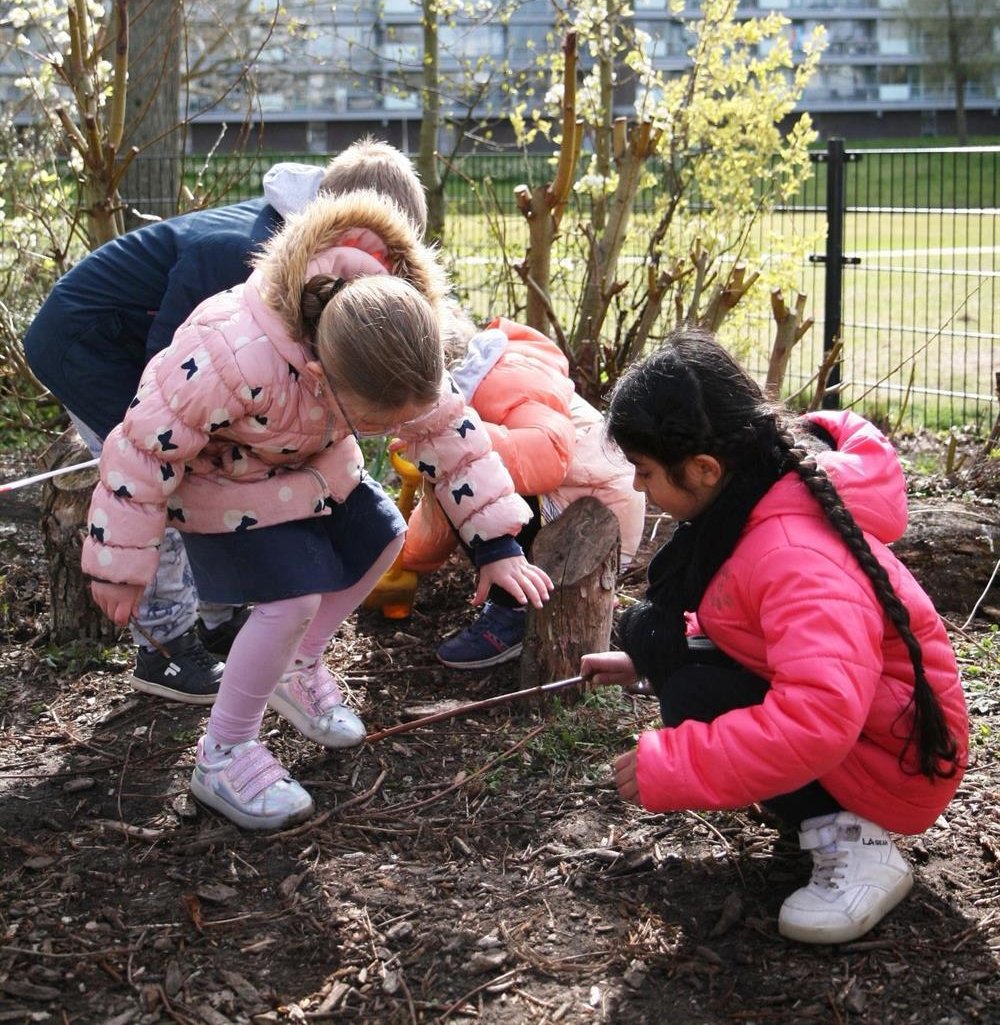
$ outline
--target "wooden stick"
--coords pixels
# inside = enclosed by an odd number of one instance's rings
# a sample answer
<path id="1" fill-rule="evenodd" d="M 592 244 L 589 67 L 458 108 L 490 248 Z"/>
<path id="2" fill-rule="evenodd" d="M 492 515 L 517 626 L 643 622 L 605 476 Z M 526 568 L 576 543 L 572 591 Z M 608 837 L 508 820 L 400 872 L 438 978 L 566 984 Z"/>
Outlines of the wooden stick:
<path id="1" fill-rule="evenodd" d="M 472 713 L 477 711 L 579 685 L 585 680 L 580 676 L 574 676 L 566 679 L 502 694 L 489 698 L 456 706 L 439 712 L 377 731 L 368 735 L 365 741 L 370 744 L 376 743 L 389 736 L 411 731 L 432 723 Z"/>
<path id="2" fill-rule="evenodd" d="M 136 620 L 134 616 L 130 616 L 129 621 L 139 634 L 161 655 L 169 661 L 172 657 L 169 652 L 163 644 L 159 642 L 146 631 Z"/>

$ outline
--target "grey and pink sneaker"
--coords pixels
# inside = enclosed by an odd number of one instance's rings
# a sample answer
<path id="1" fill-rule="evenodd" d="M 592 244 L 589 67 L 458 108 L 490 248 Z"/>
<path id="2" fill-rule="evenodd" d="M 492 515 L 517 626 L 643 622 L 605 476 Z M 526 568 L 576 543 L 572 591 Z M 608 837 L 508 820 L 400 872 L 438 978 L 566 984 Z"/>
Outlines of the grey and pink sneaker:
<path id="1" fill-rule="evenodd" d="M 284 674 L 268 701 L 268 706 L 293 725 L 307 738 L 327 748 L 336 749 L 353 747 L 363 743 L 367 731 L 359 717 L 344 704 L 342 693 L 336 679 L 322 660 L 308 665 L 298 665 Z"/>
<path id="2" fill-rule="evenodd" d="M 192 793 L 199 801 L 241 827 L 248 829 L 280 829 L 308 818 L 314 810 L 313 800 L 306 790 L 292 778 L 284 767 L 259 740 L 253 739 L 231 746 L 222 745 L 206 734 L 198 742 L 195 768 L 191 780 Z"/>

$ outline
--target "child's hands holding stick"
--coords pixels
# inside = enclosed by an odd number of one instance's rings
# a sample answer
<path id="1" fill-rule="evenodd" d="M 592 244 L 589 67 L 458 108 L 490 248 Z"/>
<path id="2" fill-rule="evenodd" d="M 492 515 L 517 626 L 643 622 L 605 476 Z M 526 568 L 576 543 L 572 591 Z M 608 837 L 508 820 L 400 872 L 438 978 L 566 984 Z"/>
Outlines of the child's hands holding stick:
<path id="1" fill-rule="evenodd" d="M 638 677 L 632 661 L 626 653 L 621 651 L 609 651 L 588 654 L 581 657 L 580 674 L 590 683 L 601 685 L 619 685 L 628 689 L 637 683 Z"/>

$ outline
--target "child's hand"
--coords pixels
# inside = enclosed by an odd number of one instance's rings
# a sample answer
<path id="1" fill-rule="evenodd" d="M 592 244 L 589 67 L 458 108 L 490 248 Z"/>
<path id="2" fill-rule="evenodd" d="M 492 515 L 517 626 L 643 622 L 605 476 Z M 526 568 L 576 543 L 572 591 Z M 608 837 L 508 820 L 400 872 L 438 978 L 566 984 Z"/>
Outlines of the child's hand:
<path id="1" fill-rule="evenodd" d="M 599 685 L 619 685 L 626 687 L 636 683 L 638 677 L 631 659 L 624 651 L 608 651 L 584 655 L 581 660 L 580 675 L 589 682 Z"/>
<path id="2" fill-rule="evenodd" d="M 523 556 L 516 556 L 489 563 L 480 568 L 476 591 L 472 599 L 472 605 L 480 605 L 486 600 L 490 587 L 496 584 L 508 592 L 521 604 L 531 603 L 535 608 L 540 608 L 548 598 L 553 585 L 551 580 L 543 570 L 527 561 Z"/>
<path id="3" fill-rule="evenodd" d="M 94 579 L 91 583 L 91 592 L 94 600 L 108 618 L 118 625 L 125 625 L 132 614 L 136 613 L 145 588 L 139 584 L 113 583 Z"/>
<path id="4" fill-rule="evenodd" d="M 614 763 L 614 772 L 616 785 L 620 796 L 625 802 L 641 806 L 636 772 L 637 768 L 637 748 L 618 756 Z"/>

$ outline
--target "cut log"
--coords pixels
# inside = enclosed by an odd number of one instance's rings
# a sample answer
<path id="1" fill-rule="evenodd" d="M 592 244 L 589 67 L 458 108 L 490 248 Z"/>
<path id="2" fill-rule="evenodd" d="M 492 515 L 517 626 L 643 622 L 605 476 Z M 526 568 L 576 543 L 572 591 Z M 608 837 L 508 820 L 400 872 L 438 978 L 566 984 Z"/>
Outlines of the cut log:
<path id="1" fill-rule="evenodd" d="M 987 594 L 983 595 L 1000 554 L 1000 515 L 994 505 L 976 506 L 952 500 L 934 497 L 912 499 L 909 510 L 909 524 L 904 536 L 889 546 L 928 593 L 940 614 L 962 623 L 982 597 L 978 614 L 981 619 L 994 622 L 1000 620 L 1000 579 L 996 579 Z"/>
<path id="2" fill-rule="evenodd" d="M 617 518 L 597 499 L 586 497 L 573 502 L 562 515 L 539 531 L 531 550 L 531 560 L 547 572 L 555 585 L 554 592 L 542 610 L 529 609 L 521 666 L 521 686 L 528 687 L 573 676 L 579 672 L 580 659 L 585 653 L 607 650 L 610 645 L 620 548 L 620 532 Z M 563 702 L 573 701 L 584 691 L 583 687 L 560 694 Z"/>
<path id="3" fill-rule="evenodd" d="M 41 525 L 50 581 L 50 643 L 61 646 L 78 640 L 112 645 L 118 636 L 118 628 L 104 617 L 91 598 L 88 585 L 80 565 L 82 546 L 91 495 L 98 476 L 97 468 L 93 467 L 75 473 L 67 473 L 44 484 L 43 507 Z M 41 456 L 40 463 L 44 471 L 89 460 L 90 454 L 72 427 L 62 434 Z"/>

